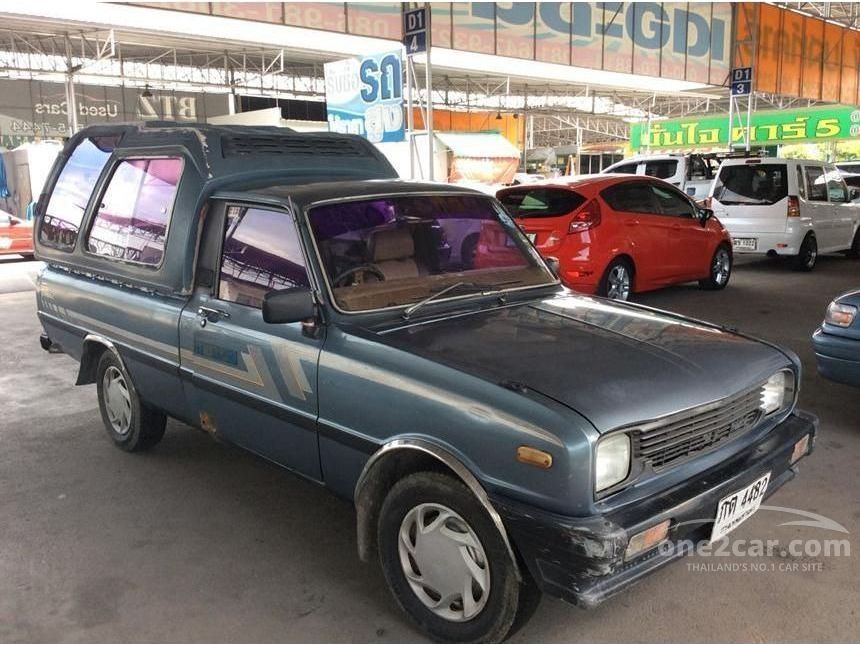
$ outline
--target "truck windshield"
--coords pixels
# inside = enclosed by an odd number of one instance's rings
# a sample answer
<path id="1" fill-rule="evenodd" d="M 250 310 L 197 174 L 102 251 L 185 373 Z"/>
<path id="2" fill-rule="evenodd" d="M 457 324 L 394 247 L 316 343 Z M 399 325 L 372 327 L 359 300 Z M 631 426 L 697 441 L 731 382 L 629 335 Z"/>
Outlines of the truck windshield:
<path id="1" fill-rule="evenodd" d="M 724 205 L 769 205 L 774 204 L 785 198 L 788 192 L 787 166 L 783 164 L 757 164 L 730 165 L 722 167 L 716 180 L 714 187 L 713 197 Z"/>
<path id="2" fill-rule="evenodd" d="M 485 196 L 467 194 L 399 195 L 321 205 L 309 210 L 309 221 L 332 294 L 339 308 L 351 313 L 412 305 L 437 294 L 435 301 L 481 293 L 501 291 L 553 284 L 555 279 L 507 213 Z M 462 282 L 446 296 L 438 292 Z"/>

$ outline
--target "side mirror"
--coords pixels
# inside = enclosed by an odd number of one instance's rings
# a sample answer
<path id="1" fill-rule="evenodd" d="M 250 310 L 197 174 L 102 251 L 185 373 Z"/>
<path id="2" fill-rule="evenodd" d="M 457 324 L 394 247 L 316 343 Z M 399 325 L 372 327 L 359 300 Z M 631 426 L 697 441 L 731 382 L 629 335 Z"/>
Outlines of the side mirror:
<path id="1" fill-rule="evenodd" d="M 11 226 L 15 226 L 19 224 L 20 222 L 18 219 L 14 218 L 9 218 L 8 224 Z"/>
<path id="2" fill-rule="evenodd" d="M 698 208 L 697 212 L 697 216 L 699 220 L 703 227 L 707 224 L 708 220 L 712 218 L 714 214 L 713 210 L 706 208 Z"/>
<path id="3" fill-rule="evenodd" d="M 267 323 L 274 324 L 294 323 L 316 318 L 316 305 L 311 291 L 303 286 L 279 290 L 272 290 L 266 293 L 263 298 L 262 309 L 263 320 Z"/>
<path id="4" fill-rule="evenodd" d="M 558 278 L 560 277 L 560 263 L 557 257 L 548 256 L 544 258 L 545 262 L 555 277 Z"/>
<path id="5" fill-rule="evenodd" d="M 860 189 L 856 188 L 851 188 L 849 191 L 849 200 L 852 201 L 856 200 L 856 199 L 860 198 Z"/>

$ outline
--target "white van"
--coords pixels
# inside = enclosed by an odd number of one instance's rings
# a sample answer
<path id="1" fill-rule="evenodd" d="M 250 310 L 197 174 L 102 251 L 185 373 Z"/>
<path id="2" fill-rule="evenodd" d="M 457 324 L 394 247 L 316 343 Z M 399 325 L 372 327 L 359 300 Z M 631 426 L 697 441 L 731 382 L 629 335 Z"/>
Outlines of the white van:
<path id="1" fill-rule="evenodd" d="M 659 178 L 674 185 L 696 201 L 706 199 L 719 163 L 713 155 L 689 154 L 656 154 L 636 156 L 613 164 L 604 169 L 601 173 L 636 174 Z"/>
<path id="2" fill-rule="evenodd" d="M 834 165 L 809 160 L 754 158 L 730 158 L 723 161 L 710 192 L 710 208 L 732 235 L 735 254 L 745 253 L 792 256 L 794 269 L 809 271 L 814 267 L 818 254 L 846 251 L 855 256 L 860 252 L 860 206 L 851 203 L 854 189 L 850 191 Z"/>

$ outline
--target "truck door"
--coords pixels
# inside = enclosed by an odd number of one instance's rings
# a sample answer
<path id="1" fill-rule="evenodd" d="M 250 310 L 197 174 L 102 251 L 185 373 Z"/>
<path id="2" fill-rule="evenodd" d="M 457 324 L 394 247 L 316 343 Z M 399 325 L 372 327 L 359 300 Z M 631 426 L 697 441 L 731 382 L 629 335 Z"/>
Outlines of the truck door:
<path id="1" fill-rule="evenodd" d="M 273 289 L 310 286 L 305 257 L 292 213 L 270 206 L 217 202 L 210 210 L 200 254 L 197 289 L 183 311 L 180 327 L 180 362 L 192 411 L 199 426 L 267 459 L 317 480 L 321 478 L 316 430 L 318 410 L 317 369 L 323 339 L 304 334 L 302 324 L 267 324 L 262 317 L 261 305 L 264 294 Z"/>

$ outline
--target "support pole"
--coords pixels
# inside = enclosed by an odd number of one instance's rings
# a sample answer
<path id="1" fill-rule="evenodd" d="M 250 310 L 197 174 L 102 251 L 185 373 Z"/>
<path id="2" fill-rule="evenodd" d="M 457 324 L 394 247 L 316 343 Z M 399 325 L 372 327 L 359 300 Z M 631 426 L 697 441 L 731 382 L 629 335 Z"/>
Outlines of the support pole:
<path id="1" fill-rule="evenodd" d="M 429 181 L 434 181 L 434 142 L 433 119 L 432 78 L 431 53 L 432 46 L 431 39 L 431 7 L 429 2 L 425 2 L 425 6 L 427 25 L 427 44 L 425 74 L 426 96 L 426 125 L 428 140 L 428 177 Z"/>
<path id="2" fill-rule="evenodd" d="M 415 180 L 415 155 L 416 151 L 415 146 L 413 95 L 413 73 L 411 57 L 407 56 L 406 63 L 407 111 L 407 129 L 410 173 L 409 178 Z"/>

